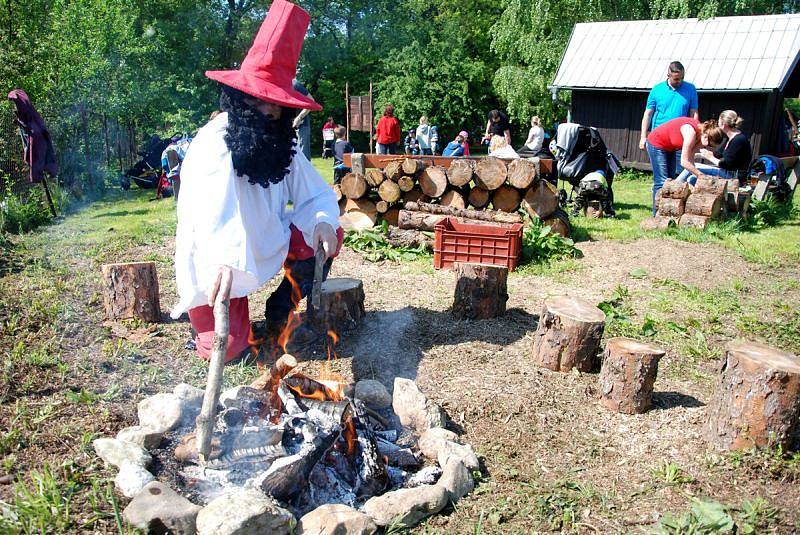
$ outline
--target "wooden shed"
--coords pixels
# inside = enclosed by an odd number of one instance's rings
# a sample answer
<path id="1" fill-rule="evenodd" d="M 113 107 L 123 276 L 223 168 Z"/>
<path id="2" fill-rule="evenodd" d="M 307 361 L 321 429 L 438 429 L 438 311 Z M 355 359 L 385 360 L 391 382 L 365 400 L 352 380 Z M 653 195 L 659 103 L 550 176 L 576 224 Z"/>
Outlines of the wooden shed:
<path id="1" fill-rule="evenodd" d="M 684 19 L 583 23 L 575 25 L 552 86 L 554 90 L 572 90 L 571 122 L 598 127 L 609 147 L 626 166 L 650 169 L 647 153 L 638 147 L 642 118 L 649 89 L 665 79 L 669 62 L 680 61 L 686 68 L 685 80 L 694 84 L 698 90 L 700 119 L 716 118 L 722 110 L 733 109 L 745 120 L 743 131 L 749 136 L 755 154 L 777 154 L 784 131 L 784 98 L 796 98 L 800 93 L 800 14 L 741 17 L 724 17 L 704 20 Z"/>

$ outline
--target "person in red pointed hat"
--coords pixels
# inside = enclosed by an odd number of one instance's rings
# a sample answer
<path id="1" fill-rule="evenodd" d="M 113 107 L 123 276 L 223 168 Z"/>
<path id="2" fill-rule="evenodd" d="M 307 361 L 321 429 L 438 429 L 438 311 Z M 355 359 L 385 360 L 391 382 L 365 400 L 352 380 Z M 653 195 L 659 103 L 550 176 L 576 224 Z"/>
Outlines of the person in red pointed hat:
<path id="1" fill-rule="evenodd" d="M 292 83 L 310 17 L 303 9 L 285 0 L 274 0 L 249 52 L 238 70 L 207 71 L 205 75 L 221 84 L 220 113 L 200 130 L 187 151 L 182 167 L 182 186 L 178 204 L 175 264 L 179 300 L 170 314 L 175 319 L 187 311 L 195 333 L 196 350 L 201 357 L 210 358 L 214 324 L 211 306 L 220 290 L 220 281 L 230 275 L 230 335 L 226 360 L 230 361 L 249 350 L 250 323 L 247 297 L 274 277 L 283 265 L 297 283 L 303 297 L 310 292 L 313 280 L 315 248 L 322 247 L 326 256 L 325 277 L 341 245 L 343 233 L 338 223 L 339 208 L 333 191 L 298 148 L 293 121 L 300 109 L 321 110 L 319 103 L 295 90 Z M 267 300 L 265 315 L 268 323 L 277 332 L 300 300 L 292 301 L 292 285 L 286 277 Z"/>

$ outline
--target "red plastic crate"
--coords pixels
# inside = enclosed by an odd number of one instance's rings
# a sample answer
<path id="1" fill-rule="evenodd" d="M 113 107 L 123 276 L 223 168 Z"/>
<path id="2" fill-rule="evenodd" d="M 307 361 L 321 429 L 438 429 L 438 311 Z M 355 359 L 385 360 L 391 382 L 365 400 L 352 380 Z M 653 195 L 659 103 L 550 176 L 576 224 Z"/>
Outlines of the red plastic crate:
<path id="1" fill-rule="evenodd" d="M 434 226 L 435 233 L 434 250 L 434 269 L 451 268 L 454 262 L 484 263 L 508 267 L 510 271 L 514 270 L 518 264 L 521 251 L 522 234 L 523 224 L 480 224 L 462 223 L 453 218 L 445 218 Z"/>

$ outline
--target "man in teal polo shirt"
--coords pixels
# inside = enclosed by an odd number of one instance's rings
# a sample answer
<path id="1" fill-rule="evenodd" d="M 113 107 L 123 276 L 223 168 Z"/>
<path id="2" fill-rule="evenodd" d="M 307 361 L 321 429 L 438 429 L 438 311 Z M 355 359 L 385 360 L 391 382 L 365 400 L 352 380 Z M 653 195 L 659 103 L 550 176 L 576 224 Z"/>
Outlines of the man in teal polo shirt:
<path id="1" fill-rule="evenodd" d="M 667 79 L 653 87 L 649 93 L 646 106 L 641 125 L 641 135 L 639 145 L 640 149 L 644 150 L 647 136 L 649 131 L 670 120 L 680 117 L 692 117 L 699 121 L 698 108 L 698 96 L 694 85 L 684 81 L 685 70 L 681 62 L 675 61 L 669 64 Z"/>

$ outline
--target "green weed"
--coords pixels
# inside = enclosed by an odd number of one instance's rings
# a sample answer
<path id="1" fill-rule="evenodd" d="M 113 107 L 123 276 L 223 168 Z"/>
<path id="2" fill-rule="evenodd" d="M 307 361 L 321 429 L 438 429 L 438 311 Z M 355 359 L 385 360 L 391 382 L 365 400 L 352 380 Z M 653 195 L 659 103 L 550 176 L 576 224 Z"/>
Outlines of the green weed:
<path id="1" fill-rule="evenodd" d="M 768 529 L 777 520 L 777 510 L 769 506 L 768 502 L 759 497 L 752 500 L 746 501 L 739 507 L 729 507 L 711 499 L 693 499 L 693 504 L 690 510 L 680 516 L 665 515 L 656 527 L 654 533 L 658 535 L 707 535 L 729 533 L 738 533 L 751 534 Z"/>
<path id="2" fill-rule="evenodd" d="M 566 258 L 579 258 L 581 254 L 580 250 L 575 247 L 574 243 L 571 239 L 567 239 L 553 232 L 549 226 L 545 226 L 538 220 L 533 220 L 523 234 L 522 245 L 522 259 L 523 263 L 541 262 Z"/>
<path id="3" fill-rule="evenodd" d="M 538 489 L 532 513 L 538 519 L 552 530 L 568 531 L 579 521 L 581 513 L 589 506 L 598 505 L 605 508 L 605 498 L 590 485 L 565 479 L 543 489 Z"/>
<path id="4" fill-rule="evenodd" d="M 362 254 L 365 259 L 372 262 L 387 260 L 395 262 L 410 261 L 430 256 L 430 252 L 424 246 L 412 247 L 395 247 L 387 241 L 386 236 L 388 225 L 384 220 L 380 226 L 373 229 L 360 231 L 348 231 L 344 238 L 344 245 Z"/>
<path id="5" fill-rule="evenodd" d="M 651 472 L 652 476 L 656 481 L 657 485 L 666 487 L 677 486 L 691 483 L 695 481 L 693 477 L 685 472 L 684 470 L 674 463 L 664 462 L 663 464 Z"/>
<path id="6" fill-rule="evenodd" d="M 731 465 L 737 468 L 744 468 L 766 474 L 771 478 L 786 482 L 800 482 L 800 452 L 787 452 L 779 445 L 773 448 L 766 447 L 735 451 L 728 454 L 727 459 Z"/>

